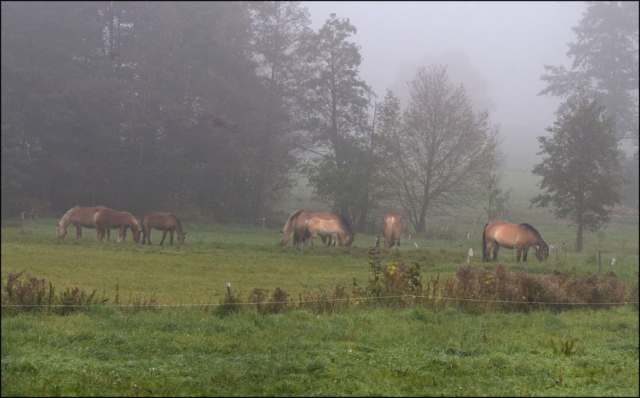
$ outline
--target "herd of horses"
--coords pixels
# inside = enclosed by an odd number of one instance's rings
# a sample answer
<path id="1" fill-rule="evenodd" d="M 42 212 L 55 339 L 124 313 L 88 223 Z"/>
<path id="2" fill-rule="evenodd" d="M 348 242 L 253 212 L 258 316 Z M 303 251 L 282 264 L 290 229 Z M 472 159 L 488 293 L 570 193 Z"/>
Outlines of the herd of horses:
<path id="1" fill-rule="evenodd" d="M 281 232 L 280 245 L 288 245 L 293 232 L 293 246 L 304 246 L 310 241 L 313 248 L 315 239 L 319 235 L 327 246 L 334 246 L 337 239 L 339 246 L 350 246 L 354 240 L 354 233 L 345 217 L 335 212 L 313 211 L 299 210 L 291 214 Z M 529 249 L 533 247 L 536 258 L 541 262 L 549 257 L 549 247 L 535 228 L 528 224 L 513 224 L 502 221 L 493 221 L 485 225 L 482 239 L 483 261 L 489 261 L 491 252 L 493 252 L 493 260 L 497 261 L 499 247 L 517 249 L 517 262 L 526 261 Z M 387 213 L 382 218 L 381 228 L 384 241 L 384 249 L 390 249 L 395 246 L 399 248 L 401 235 L 404 231 L 401 215 L 396 213 Z"/>
<path id="2" fill-rule="evenodd" d="M 152 228 L 163 230 L 162 245 L 169 231 L 171 245 L 176 231 L 178 243 L 184 244 L 185 234 L 177 217 L 171 213 L 155 211 L 149 211 L 142 216 L 140 228 L 135 218 L 128 212 L 118 211 L 102 206 L 89 207 L 75 206 L 64 215 L 58 224 L 58 238 L 65 238 L 67 226 L 71 224 L 76 226 L 78 239 L 82 239 L 82 227 L 96 228 L 96 241 L 108 241 L 110 237 L 110 228 L 119 228 L 118 242 L 124 242 L 127 229 L 131 229 L 135 243 L 140 243 L 140 235 L 142 234 L 142 244 L 151 243 L 150 232 Z M 290 215 L 280 234 L 280 244 L 284 246 L 290 242 L 293 233 L 293 246 L 305 246 L 309 241 L 314 248 L 315 238 L 319 235 L 326 246 L 336 246 L 349 247 L 353 243 L 355 235 L 347 219 L 339 213 L 311 210 L 297 210 Z M 533 248 L 535 256 L 540 262 L 549 257 L 549 247 L 535 228 L 528 224 L 513 224 L 503 221 L 494 221 L 486 224 L 483 231 L 482 239 L 483 261 L 490 261 L 490 256 L 493 252 L 493 260 L 497 261 L 499 247 L 517 250 L 517 262 L 526 261 L 529 249 Z M 382 218 L 381 227 L 385 249 L 399 248 L 401 236 L 404 231 L 401 214 L 387 213 Z"/>
<path id="3" fill-rule="evenodd" d="M 114 210 L 104 206 L 84 207 L 78 205 L 67 211 L 60 221 L 57 226 L 58 239 L 63 239 L 67 233 L 67 227 L 72 224 L 77 227 L 77 239 L 82 239 L 82 227 L 96 229 L 96 241 L 109 241 L 111 228 L 119 228 L 118 242 L 124 242 L 127 229 L 132 229 L 134 243 L 140 243 L 141 233 L 143 246 L 147 241 L 151 245 L 150 233 L 152 228 L 164 231 L 160 244 L 162 246 L 168 231 L 170 235 L 170 244 L 173 244 L 174 232 L 177 232 L 177 242 L 183 245 L 186 233 L 182 231 L 181 223 L 176 216 L 171 213 L 155 211 L 150 211 L 144 214 L 141 219 L 142 229 L 133 215 L 128 212 Z"/>

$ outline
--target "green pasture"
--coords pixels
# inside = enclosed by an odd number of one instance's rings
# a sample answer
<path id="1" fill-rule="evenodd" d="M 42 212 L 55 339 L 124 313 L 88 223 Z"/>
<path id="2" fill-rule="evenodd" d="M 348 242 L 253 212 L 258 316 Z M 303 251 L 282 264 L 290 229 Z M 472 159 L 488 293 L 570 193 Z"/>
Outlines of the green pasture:
<path id="1" fill-rule="evenodd" d="M 326 316 L 296 309 L 281 314 L 259 315 L 252 305 L 235 314 L 220 316 L 215 310 L 225 294 L 227 281 L 243 303 L 255 287 L 272 292 L 279 286 L 294 301 L 306 293 L 337 286 L 365 285 L 371 276 L 368 253 L 379 232 L 358 233 L 351 248 L 297 248 L 279 245 L 279 227 L 182 222 L 187 235 L 185 245 L 158 246 L 162 233 L 152 231 L 153 247 L 134 244 L 130 231 L 124 243 L 117 243 L 115 230 L 109 243 L 95 242 L 95 230 L 84 228 L 82 241 L 77 241 L 73 225 L 63 240 L 56 238 L 56 219 L 2 220 L 0 237 L 3 285 L 9 273 L 23 272 L 50 281 L 58 292 L 79 286 L 107 301 L 106 305 L 91 306 L 67 316 L 37 314 L 3 315 L 1 336 L 2 396 L 313 396 L 522 396 L 639 396 L 638 312 L 630 307 L 596 310 L 579 309 L 557 313 L 550 312 L 466 314 L 452 307 L 436 312 L 419 307 L 396 309 L 354 305 Z M 516 263 L 515 250 L 500 249 L 498 261 L 510 270 L 544 275 L 557 270 L 579 276 L 598 274 L 598 250 L 603 274 L 614 271 L 618 278 L 633 285 L 638 282 L 639 219 L 614 218 L 606 230 L 585 235 L 584 253 L 574 253 L 575 230 L 545 212 L 522 209 L 511 222 L 530 222 L 550 245 L 565 242 L 565 253 L 552 252 L 547 262 L 539 263 L 531 253 L 527 262 Z M 408 222 L 400 250 L 381 251 L 381 263 L 386 266 L 396 258 L 406 263 L 419 262 L 424 282 L 439 275 L 442 285 L 466 264 L 493 269 L 498 263 L 481 263 L 482 214 L 474 209 L 428 220 L 427 227 L 435 237 L 415 236 Z M 309 192 L 300 186 L 288 206 L 295 208 L 322 208 L 310 200 Z M 112 305 L 117 297 L 120 303 L 155 303 L 169 306 L 123 311 Z M 285 214 L 275 225 L 285 224 Z M 468 259 L 469 247 L 475 255 Z"/>
<path id="2" fill-rule="evenodd" d="M 256 287 L 273 291 L 277 286 L 292 294 L 292 299 L 315 288 L 325 288 L 332 285 L 350 286 L 354 279 L 361 283 L 369 279 L 368 251 L 375 241 L 375 235 L 358 234 L 351 248 L 326 248 L 318 245 L 313 249 L 279 245 L 279 230 L 252 226 L 183 223 L 187 236 L 185 245 L 171 245 L 157 246 L 162 234 L 158 231 L 152 232 L 153 246 L 134 244 L 130 231 L 124 243 L 117 243 L 115 230 L 110 242 L 95 242 L 95 232 L 91 228 L 83 231 L 84 240 L 77 241 L 73 225 L 64 239 L 56 239 L 56 219 L 26 220 L 23 228 L 18 220 L 4 221 L 1 236 L 2 278 L 11 273 L 23 271 L 27 274 L 45 279 L 59 289 L 78 286 L 113 299 L 117 288 L 120 299 L 131 297 L 155 298 L 159 303 L 173 304 L 218 302 L 226 292 L 226 282 L 230 283 L 234 292 L 246 295 Z M 614 271 L 620 279 L 634 284 L 638 277 L 638 226 L 614 222 L 604 233 L 586 234 L 585 252 L 573 253 L 573 231 L 564 225 L 542 220 L 535 225 L 548 243 L 566 242 L 568 249 L 564 254 L 552 250 L 549 260 L 540 264 L 531 253 L 527 262 L 516 263 L 516 250 L 500 249 L 499 262 L 512 271 L 524 270 L 529 273 L 550 273 L 557 269 L 580 276 L 599 272 L 597 251 L 601 250 L 602 272 Z M 493 268 L 497 263 L 481 263 L 481 235 L 484 224 L 473 225 L 473 219 L 461 218 L 456 222 L 451 219 L 431 220 L 427 227 L 456 229 L 455 239 L 430 239 L 405 233 L 400 250 L 381 251 L 382 264 L 390 264 L 396 257 L 408 264 L 418 261 L 425 277 L 440 275 L 442 280 L 453 276 L 460 267 L 468 264 Z M 468 259 L 469 247 L 475 255 Z M 610 266 L 612 257 L 616 259 L 615 266 Z"/>
<path id="3" fill-rule="evenodd" d="M 607 310 L 576 310 L 555 314 L 544 311 L 527 314 L 499 314 L 468 315 L 451 308 L 436 313 L 420 308 L 397 310 L 388 309 L 354 310 L 328 316 L 299 311 L 263 316 L 247 311 L 221 318 L 197 308 L 170 309 L 126 315 L 112 307 L 95 307 L 86 311 L 66 316 L 21 315 L 2 318 L 2 396 L 638 396 L 638 312 L 628 307 Z"/>

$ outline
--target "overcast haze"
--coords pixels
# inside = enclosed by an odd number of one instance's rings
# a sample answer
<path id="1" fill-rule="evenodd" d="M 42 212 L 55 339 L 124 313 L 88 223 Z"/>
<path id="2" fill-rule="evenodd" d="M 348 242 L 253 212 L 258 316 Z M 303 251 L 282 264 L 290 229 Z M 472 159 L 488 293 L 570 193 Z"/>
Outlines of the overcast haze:
<path id="1" fill-rule="evenodd" d="M 536 162 L 535 153 L 539 150 L 536 136 L 547 134 L 545 128 L 553 124 L 559 99 L 551 96 L 536 96 L 546 85 L 539 79 L 544 72 L 543 64 L 571 66 L 571 60 L 566 55 L 568 44 L 577 38 L 571 28 L 577 26 L 586 8 L 585 2 L 303 2 L 310 12 L 313 29 L 318 31 L 332 12 L 340 18 L 349 18 L 358 33 L 349 39 L 361 46 L 362 62 L 359 75 L 371 86 L 381 102 L 387 89 L 391 89 L 403 100 L 406 95 L 406 81 L 412 79 L 418 67 L 435 63 L 448 64 L 450 75 L 455 84 L 464 84 L 476 108 L 488 108 L 493 123 L 499 124 L 504 141 L 503 148 L 508 155 L 507 163 L 510 167 L 529 168 Z M 514 150 L 520 151 L 514 158 Z"/>

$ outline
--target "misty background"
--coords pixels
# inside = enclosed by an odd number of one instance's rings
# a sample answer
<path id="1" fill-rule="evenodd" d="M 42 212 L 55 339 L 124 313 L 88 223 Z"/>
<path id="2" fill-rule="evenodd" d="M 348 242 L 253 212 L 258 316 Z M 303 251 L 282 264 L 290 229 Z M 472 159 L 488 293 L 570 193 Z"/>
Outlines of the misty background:
<path id="1" fill-rule="evenodd" d="M 536 136 L 547 135 L 545 128 L 553 125 L 556 110 L 562 99 L 548 95 L 537 95 L 546 85 L 539 78 L 544 72 L 543 64 L 571 66 L 571 59 L 567 57 L 567 43 L 575 41 L 575 33 L 570 29 L 577 25 L 587 6 L 584 2 L 311 2 L 301 3 L 309 9 L 313 30 L 319 29 L 331 13 L 336 13 L 338 17 L 348 18 L 358 31 L 350 40 L 361 46 L 362 62 L 360 66 L 361 78 L 371 85 L 378 97 L 373 101 L 381 102 L 387 89 L 391 89 L 406 104 L 408 94 L 407 81 L 413 78 L 418 67 L 436 63 L 447 65 L 452 80 L 457 84 L 463 84 L 475 106 L 489 111 L 492 121 L 500 125 L 502 148 L 507 158 L 504 167 L 511 169 L 528 170 L 539 161 L 536 152 L 540 151 Z"/>
<path id="2" fill-rule="evenodd" d="M 633 156 L 624 167 L 632 182 L 623 194 L 627 205 L 637 208 L 637 68 L 638 58 L 637 3 L 524 2 L 2 2 L 2 217 L 26 212 L 55 215 L 77 205 L 102 205 L 139 215 L 149 210 L 169 211 L 193 220 L 281 224 L 283 216 L 305 206 L 329 208 L 345 216 L 361 232 L 375 227 L 384 212 L 399 211 L 423 233 L 428 217 L 471 211 L 489 219 L 506 219 L 515 194 L 521 211 L 539 189 L 531 169 L 540 162 L 538 137 L 547 135 L 565 95 L 588 80 L 609 96 L 606 103 L 620 126 L 618 140 Z M 574 71 L 568 51 L 589 10 L 604 29 L 594 35 L 607 45 L 588 43 L 578 54 L 596 59 L 585 63 L 593 69 Z M 599 48 L 615 49 L 613 58 Z M 545 89 L 554 95 L 537 95 Z"/>

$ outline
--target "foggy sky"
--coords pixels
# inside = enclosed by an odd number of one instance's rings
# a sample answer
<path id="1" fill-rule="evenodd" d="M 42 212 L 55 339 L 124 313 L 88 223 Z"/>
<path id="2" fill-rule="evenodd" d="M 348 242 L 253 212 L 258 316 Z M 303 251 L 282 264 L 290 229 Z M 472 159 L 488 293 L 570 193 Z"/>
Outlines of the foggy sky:
<path id="1" fill-rule="evenodd" d="M 360 77 L 373 88 L 378 97 L 374 100 L 381 103 L 388 88 L 401 98 L 406 94 L 406 81 L 414 77 L 417 67 L 436 63 L 447 64 L 450 76 L 456 85 L 463 83 L 476 108 L 488 108 L 492 123 L 501 125 L 500 131 L 504 139 L 503 148 L 508 154 L 508 166 L 528 169 L 540 160 L 534 157 L 539 150 L 537 136 L 549 134 L 544 130 L 553 124 L 560 99 L 548 95 L 536 96 L 546 85 L 539 78 L 545 71 L 542 64 L 571 67 L 572 60 L 565 55 L 568 50 L 567 43 L 576 41 L 576 37 L 571 28 L 578 25 L 586 6 L 585 2 L 302 2 L 303 6 L 309 10 L 313 29 L 318 31 L 332 12 L 340 18 L 348 18 L 358 31 L 349 40 L 361 46 L 362 63 L 360 67 Z"/>

